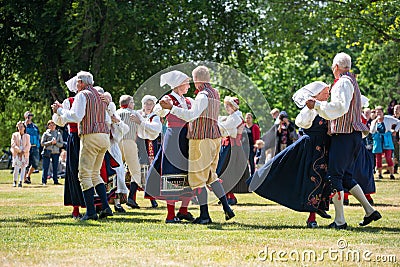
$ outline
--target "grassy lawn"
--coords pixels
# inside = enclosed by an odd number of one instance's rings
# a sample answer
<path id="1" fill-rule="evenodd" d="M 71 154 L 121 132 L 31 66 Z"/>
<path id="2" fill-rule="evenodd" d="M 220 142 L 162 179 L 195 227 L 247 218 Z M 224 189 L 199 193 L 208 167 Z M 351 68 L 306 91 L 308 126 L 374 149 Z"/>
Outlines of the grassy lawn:
<path id="1" fill-rule="evenodd" d="M 299 266 L 400 266 L 400 181 L 386 179 L 376 182 L 377 194 L 373 195 L 376 206 L 384 218 L 366 227 L 359 227 L 358 223 L 364 215 L 361 206 L 355 204 L 356 200 L 350 196 L 350 206 L 345 207 L 345 213 L 349 229 L 339 231 L 325 228 L 332 220 L 317 218 L 320 228 L 307 230 L 305 222 L 308 214 L 295 212 L 253 194 L 237 194 L 239 204 L 233 207 L 237 216 L 229 222 L 225 222 L 221 206 L 216 203 L 210 205 L 210 213 L 214 223 L 210 225 L 194 225 L 186 223 L 172 225 L 164 223 L 166 212 L 165 204 L 160 202 L 159 208 L 152 209 L 148 200 L 143 199 L 143 192 L 139 192 L 138 203 L 142 208 L 138 210 L 127 209 L 127 214 L 116 214 L 109 219 L 81 223 L 71 218 L 71 207 L 63 207 L 63 186 L 57 186 L 50 183 L 46 186 L 40 186 L 40 174 L 33 174 L 32 179 L 33 183 L 22 188 L 13 188 L 11 175 L 8 170 L 1 170 L 0 175 L 0 217 L 1 227 L 0 266 L 126 266 L 213 266 L 280 266 L 284 265 Z M 190 210 L 195 216 L 199 215 L 197 206 L 190 206 Z M 334 214 L 332 204 L 330 214 Z"/>

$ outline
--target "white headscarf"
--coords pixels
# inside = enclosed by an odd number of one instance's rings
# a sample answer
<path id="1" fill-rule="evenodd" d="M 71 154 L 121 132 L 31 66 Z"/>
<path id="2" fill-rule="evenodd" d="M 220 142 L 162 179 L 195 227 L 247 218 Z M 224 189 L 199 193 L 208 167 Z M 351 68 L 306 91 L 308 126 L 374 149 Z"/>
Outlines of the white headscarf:
<path id="1" fill-rule="evenodd" d="M 78 91 L 77 86 L 77 76 L 75 76 L 73 77 L 66 82 L 65 83 L 69 90 L 72 92 L 76 93 Z"/>
<path id="2" fill-rule="evenodd" d="M 299 108 L 303 108 L 304 107 L 307 100 L 312 97 L 317 95 L 325 88 L 329 86 L 329 85 L 323 82 L 319 81 L 316 81 L 309 84 L 308 84 L 297 91 L 295 93 L 292 98 L 295 103 Z"/>
<path id="3" fill-rule="evenodd" d="M 189 76 L 180 71 L 174 70 L 161 75 L 160 80 L 160 86 L 163 86 L 167 84 L 173 89 L 177 87 L 183 83 L 186 79 L 190 78 Z"/>
<path id="4" fill-rule="evenodd" d="M 143 108 L 144 106 L 144 104 L 149 100 L 153 101 L 155 105 L 157 102 L 157 98 L 155 96 L 149 95 L 145 95 L 142 99 L 141 101 L 142 105 Z"/>
<path id="5" fill-rule="evenodd" d="M 224 102 L 229 102 L 234 108 L 239 109 L 239 99 L 235 97 L 227 96 L 224 98 Z"/>

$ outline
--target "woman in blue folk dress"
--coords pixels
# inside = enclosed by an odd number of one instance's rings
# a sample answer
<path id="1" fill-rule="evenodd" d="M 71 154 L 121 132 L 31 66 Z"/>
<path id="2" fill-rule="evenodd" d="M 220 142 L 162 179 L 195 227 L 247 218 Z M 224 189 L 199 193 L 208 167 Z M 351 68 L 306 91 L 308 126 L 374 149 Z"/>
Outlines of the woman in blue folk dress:
<path id="1" fill-rule="evenodd" d="M 317 114 L 315 110 L 311 110 L 304 106 L 306 101 L 309 97 L 313 97 L 322 101 L 326 101 L 329 96 L 329 86 L 322 82 L 314 82 L 298 90 L 292 98 L 299 107 L 304 107 L 296 118 L 296 125 L 303 128 L 304 135 L 294 143 L 283 150 L 270 160 L 253 175 L 249 180 L 250 186 L 250 190 L 267 199 L 274 201 L 291 209 L 302 212 L 311 212 L 307 222 L 307 227 L 312 228 L 318 227 L 314 216 L 316 213 L 325 218 L 331 218 L 326 212 L 329 207 L 329 197 L 331 189 L 329 183 L 326 178 L 328 157 L 328 151 L 330 140 L 327 134 L 327 122 Z"/>

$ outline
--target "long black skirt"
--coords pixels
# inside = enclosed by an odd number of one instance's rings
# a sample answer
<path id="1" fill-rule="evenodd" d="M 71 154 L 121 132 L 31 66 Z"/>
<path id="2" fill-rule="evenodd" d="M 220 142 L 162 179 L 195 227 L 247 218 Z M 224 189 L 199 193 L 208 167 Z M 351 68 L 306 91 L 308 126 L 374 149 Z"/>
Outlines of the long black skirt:
<path id="1" fill-rule="evenodd" d="M 80 206 L 84 208 L 85 204 L 82 191 L 78 177 L 79 152 L 80 150 L 80 139 L 77 133 L 70 133 L 67 139 L 67 151 L 66 170 L 64 192 L 64 206 Z"/>
<path id="2" fill-rule="evenodd" d="M 245 153 L 241 146 L 231 146 L 230 144 L 227 146 L 222 146 L 219 155 L 219 159 L 217 169 L 217 173 L 218 177 L 222 180 L 222 184 L 225 192 L 240 193 L 249 193 L 248 186 L 245 181 L 249 178 L 250 174 Z"/>

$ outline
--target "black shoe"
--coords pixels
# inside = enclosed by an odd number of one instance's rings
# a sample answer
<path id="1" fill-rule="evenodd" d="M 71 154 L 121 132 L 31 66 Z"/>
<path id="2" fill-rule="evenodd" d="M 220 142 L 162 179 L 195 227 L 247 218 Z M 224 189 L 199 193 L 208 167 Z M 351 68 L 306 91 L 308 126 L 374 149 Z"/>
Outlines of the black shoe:
<path id="1" fill-rule="evenodd" d="M 16 187 L 17 186 L 17 182 L 15 181 L 13 181 L 13 187 Z"/>
<path id="2" fill-rule="evenodd" d="M 358 224 L 361 226 L 365 226 L 369 224 L 373 221 L 376 221 L 382 218 L 381 214 L 379 212 L 375 210 L 370 216 L 364 217 L 363 221 Z"/>
<path id="3" fill-rule="evenodd" d="M 332 223 L 327 227 L 330 228 L 334 228 L 338 230 L 347 229 L 347 223 L 345 223 L 342 225 L 338 225 L 334 222 Z"/>
<path id="4" fill-rule="evenodd" d="M 71 215 L 73 219 L 80 220 L 83 216 L 83 215 L 79 213 L 77 216 L 72 213 L 72 215 Z"/>
<path id="5" fill-rule="evenodd" d="M 21 187 L 22 189 L 22 182 L 19 182 L 18 187 Z"/>
<path id="6" fill-rule="evenodd" d="M 29 176 L 28 177 L 27 176 L 24 182 L 24 183 L 29 184 L 31 184 L 31 180 Z"/>
<path id="7" fill-rule="evenodd" d="M 307 228 L 317 228 L 318 226 L 317 222 L 315 221 L 307 221 Z"/>
<path id="8" fill-rule="evenodd" d="M 139 205 L 132 199 L 128 198 L 127 201 L 126 205 L 134 209 L 140 209 Z"/>
<path id="9" fill-rule="evenodd" d="M 178 212 L 176 216 L 178 218 L 182 221 L 182 220 L 186 220 L 190 222 L 193 222 L 195 219 L 191 213 L 189 211 L 187 214 L 183 214 L 179 212 Z"/>
<path id="10" fill-rule="evenodd" d="M 378 179 L 383 179 L 383 177 L 380 173 L 378 176 Z"/>
<path id="11" fill-rule="evenodd" d="M 165 223 L 172 224 L 181 223 L 181 220 L 176 216 L 172 219 L 167 219 L 166 218 Z"/>
<path id="12" fill-rule="evenodd" d="M 371 197 L 371 199 L 368 199 L 368 202 L 371 204 L 369 205 L 374 205 L 374 201 Z"/>
<path id="13" fill-rule="evenodd" d="M 63 185 L 61 183 L 57 182 L 55 182 L 54 185 Z"/>
<path id="14" fill-rule="evenodd" d="M 99 213 L 99 219 L 101 219 L 111 216 L 113 216 L 113 212 L 112 212 L 111 208 L 107 208 L 103 210 Z"/>
<path id="15" fill-rule="evenodd" d="M 150 200 L 152 207 L 153 208 L 157 208 L 158 206 L 158 204 L 156 200 L 152 199 Z"/>
<path id="16" fill-rule="evenodd" d="M 343 205 L 348 206 L 349 206 L 349 200 L 348 199 L 344 199 L 343 201 Z"/>
<path id="17" fill-rule="evenodd" d="M 87 215 L 85 212 L 85 214 L 81 219 L 80 217 L 80 221 L 94 220 L 98 220 L 98 215 L 96 213 L 92 215 Z"/>
<path id="18" fill-rule="evenodd" d="M 318 209 L 316 212 L 319 216 L 326 219 L 330 219 L 331 218 L 331 214 L 330 216 L 325 210 Z"/>
<path id="19" fill-rule="evenodd" d="M 391 180 L 395 180 L 395 178 L 393 174 L 391 174 L 390 177 Z"/>
<path id="20" fill-rule="evenodd" d="M 192 223 L 195 224 L 203 224 L 201 225 L 211 224 L 212 222 L 211 218 L 210 217 L 205 219 L 200 218 L 202 217 L 196 217 L 198 218 L 194 219 Z"/>
<path id="21" fill-rule="evenodd" d="M 383 174 L 389 174 L 391 172 L 389 170 L 385 170 L 387 171 L 383 172 Z"/>
<path id="22" fill-rule="evenodd" d="M 229 211 L 224 211 L 225 215 L 225 220 L 229 220 L 233 218 L 234 216 L 235 218 L 235 214 L 232 209 L 227 210 Z"/>
<path id="23" fill-rule="evenodd" d="M 126 210 L 120 205 L 122 204 L 116 204 L 118 205 L 114 205 L 114 208 L 115 212 L 122 213 L 126 213 Z"/>

